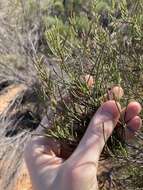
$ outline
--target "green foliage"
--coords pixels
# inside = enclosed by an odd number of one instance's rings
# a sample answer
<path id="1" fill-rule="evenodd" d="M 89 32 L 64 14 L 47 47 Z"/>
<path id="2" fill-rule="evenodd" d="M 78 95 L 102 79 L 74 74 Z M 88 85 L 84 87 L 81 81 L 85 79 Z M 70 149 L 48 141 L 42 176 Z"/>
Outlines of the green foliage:
<path id="1" fill-rule="evenodd" d="M 74 124 L 74 119 L 80 123 L 83 119 L 80 115 L 91 113 L 97 109 L 101 103 L 103 95 L 107 92 L 108 88 L 114 85 L 122 85 L 126 91 L 126 95 L 121 103 L 125 105 L 129 99 L 140 99 L 140 94 L 142 75 L 141 71 L 142 63 L 142 55 L 138 48 L 142 48 L 142 25 L 141 20 L 142 16 L 141 12 L 135 12 L 134 16 L 130 15 L 130 11 L 128 8 L 126 1 L 119 1 L 118 6 L 121 12 L 121 17 L 117 18 L 113 16 L 113 12 L 117 5 L 117 2 L 113 1 L 102 1 L 100 7 L 103 3 L 107 3 L 111 11 L 108 12 L 109 18 L 113 18 L 111 19 L 112 32 L 110 29 L 110 25 L 104 28 L 100 20 L 101 15 L 99 10 L 94 11 L 95 8 L 101 2 L 97 1 L 95 5 L 93 0 L 90 7 L 93 7 L 92 12 L 94 10 L 93 17 L 86 12 L 86 14 L 82 9 L 82 3 L 80 0 L 77 4 L 73 1 L 67 6 L 76 6 L 71 15 L 69 15 L 66 19 L 63 19 L 62 14 L 68 14 L 61 11 L 61 17 L 55 16 L 61 6 L 61 1 L 55 1 L 55 3 L 52 7 L 51 15 L 46 18 L 51 20 L 52 25 L 47 23 L 45 33 L 45 37 L 48 47 L 49 56 L 55 58 L 60 69 L 60 75 L 55 69 L 53 72 L 57 79 L 53 84 L 53 88 L 50 88 L 51 94 L 55 97 L 54 92 L 56 92 L 59 98 L 63 100 L 63 93 L 71 97 L 72 103 L 67 105 L 64 102 L 66 112 L 62 113 L 63 115 L 62 119 L 58 122 L 54 121 L 58 127 L 68 126 L 69 130 Z M 94 88 L 89 90 L 83 79 L 86 74 L 92 75 L 95 81 Z M 75 12 L 77 7 L 79 7 L 79 13 Z M 138 75 L 133 71 L 138 69 Z M 45 84 L 47 83 L 46 79 L 42 78 Z M 85 122 L 85 129 L 87 126 L 87 122 Z M 136 94 L 133 93 L 136 88 Z M 48 96 L 49 92 L 44 94 Z M 78 136 L 76 132 L 75 134 L 76 138 Z M 50 16 L 54 13 L 54 17 Z M 56 91 L 52 89 L 58 89 Z"/>
<path id="2" fill-rule="evenodd" d="M 0 58 L 2 67 L 4 61 L 7 65 L 17 64 L 22 70 L 22 75 L 25 66 L 20 64 L 28 61 L 32 57 L 40 82 L 40 86 L 36 87 L 39 99 L 38 102 L 45 108 L 45 112 L 50 111 L 49 117 L 52 128 L 48 129 L 43 126 L 47 138 L 51 137 L 57 139 L 62 143 L 69 145 L 73 145 L 71 150 L 73 151 L 82 137 L 93 115 L 101 104 L 106 101 L 105 94 L 108 94 L 109 89 L 116 85 L 122 86 L 125 91 L 125 96 L 119 100 L 122 106 L 126 106 L 129 101 L 137 100 L 143 105 L 143 87 L 142 83 L 143 79 L 143 32 L 143 0 L 88 0 L 43 0 L 39 1 L 35 0 L 14 0 L 14 10 L 21 12 L 21 16 L 17 16 L 14 24 L 17 22 L 21 24 L 15 31 L 23 31 L 18 36 L 17 45 L 22 41 L 21 48 L 12 46 L 12 51 L 7 51 L 6 47 L 10 48 L 15 36 L 11 36 L 11 31 L 14 28 L 8 29 L 10 38 L 8 45 L 4 46 L 4 53 Z M 131 189 L 139 188 L 143 186 L 141 182 L 142 176 L 142 156 L 142 148 L 143 130 L 140 134 L 136 133 L 136 149 L 125 147 L 126 142 L 122 142 L 122 138 L 118 138 L 119 136 L 118 131 L 115 131 L 107 143 L 106 150 L 112 152 L 112 156 L 118 163 L 119 168 L 123 163 L 124 175 L 117 173 L 121 175 L 117 180 L 123 183 L 125 180 L 130 181 L 131 186 L 127 185 Z M 85 79 L 85 75 L 92 75 L 94 82 L 93 86 L 89 88 L 88 83 Z M 29 56 L 25 55 L 26 61 L 20 56 L 27 51 Z M 121 121 L 121 128 L 124 135 L 124 121 Z M 27 74 L 28 67 L 26 67 L 26 76 L 29 86 L 29 78 Z M 4 34 L 2 37 L 2 46 L 6 39 Z M 15 55 L 14 53 L 20 51 L 21 54 Z M 30 75 L 34 74 L 32 66 L 32 73 L 30 69 Z M 38 79 L 34 76 L 33 82 Z M 126 167 L 131 163 L 132 167 Z M 17 8 L 19 4 L 23 6 Z M 141 115 L 143 119 L 143 111 Z M 136 166 L 132 164 L 136 162 Z"/>
<path id="3" fill-rule="evenodd" d="M 142 84 L 143 74 L 143 58 L 142 54 L 143 36 L 142 32 L 143 28 L 142 20 L 143 18 L 143 2 L 139 0 L 134 2 L 124 0 L 118 1 L 96 1 L 92 0 L 87 6 L 87 1 L 76 1 L 55 1 L 51 3 L 49 7 L 50 11 L 48 14 L 43 16 L 44 32 L 44 40 L 46 41 L 45 52 L 46 52 L 45 56 L 51 58 L 51 70 L 50 75 L 46 75 L 44 67 L 44 61 L 36 62 L 38 73 L 40 70 L 40 78 L 42 82 L 42 86 L 41 97 L 46 97 L 43 99 L 50 101 L 51 111 L 53 113 L 51 121 L 53 127 L 50 129 L 45 129 L 45 136 L 51 137 L 68 144 L 73 145 L 73 149 L 75 148 L 81 139 L 93 115 L 105 99 L 105 94 L 108 94 L 109 89 L 116 85 L 122 86 L 125 91 L 125 96 L 120 100 L 119 100 L 122 106 L 126 106 L 129 101 L 133 100 L 137 100 L 142 103 L 143 88 Z M 124 120 L 120 123 L 123 135 L 119 138 L 119 133 L 115 130 L 112 136 L 107 143 L 107 150 L 110 151 L 116 155 L 114 158 L 122 156 L 127 161 L 129 156 L 128 148 L 125 146 L 126 142 L 122 142 L 124 134 L 125 127 Z M 88 81 L 84 80 L 86 75 L 90 75 L 93 77 L 94 83 L 92 87 L 88 87 Z M 137 133 L 137 140 L 139 139 L 139 135 Z M 48 85 L 51 80 L 52 85 Z M 138 147 L 141 146 L 139 142 Z M 52 66 L 56 64 L 58 66 Z"/>

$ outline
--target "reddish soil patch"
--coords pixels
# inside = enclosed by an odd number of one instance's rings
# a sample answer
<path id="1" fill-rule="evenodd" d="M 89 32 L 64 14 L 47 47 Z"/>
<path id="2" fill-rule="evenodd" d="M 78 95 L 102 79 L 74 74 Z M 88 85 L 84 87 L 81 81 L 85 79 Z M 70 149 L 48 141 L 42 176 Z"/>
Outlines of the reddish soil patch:
<path id="1" fill-rule="evenodd" d="M 22 84 L 18 85 L 12 85 L 9 87 L 8 87 L 1 91 L 0 96 L 0 114 L 1 114 L 9 107 L 10 103 L 14 100 L 17 95 L 19 95 L 19 93 L 21 93 L 26 90 L 26 86 Z"/>

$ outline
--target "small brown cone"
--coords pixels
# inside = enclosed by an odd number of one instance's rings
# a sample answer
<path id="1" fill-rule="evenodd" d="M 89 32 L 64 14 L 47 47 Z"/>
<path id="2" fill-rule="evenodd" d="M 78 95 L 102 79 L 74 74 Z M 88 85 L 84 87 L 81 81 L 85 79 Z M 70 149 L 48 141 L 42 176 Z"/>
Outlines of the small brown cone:
<path id="1" fill-rule="evenodd" d="M 118 86 L 114 86 L 116 87 L 113 87 L 111 91 L 112 91 L 113 95 L 114 98 L 118 100 L 122 98 L 124 94 L 124 92 L 122 88 Z"/>
<path id="2" fill-rule="evenodd" d="M 94 81 L 93 76 L 92 76 L 88 74 L 85 75 L 85 80 L 87 84 L 88 87 L 91 88 L 93 87 L 94 83 Z"/>

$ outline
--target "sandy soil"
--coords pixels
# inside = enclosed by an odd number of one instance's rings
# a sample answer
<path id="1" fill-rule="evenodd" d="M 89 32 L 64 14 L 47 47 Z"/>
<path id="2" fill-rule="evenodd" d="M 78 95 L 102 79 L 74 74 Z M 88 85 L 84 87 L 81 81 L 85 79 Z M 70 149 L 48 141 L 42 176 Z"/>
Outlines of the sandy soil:
<path id="1" fill-rule="evenodd" d="M 30 180 L 30 179 L 26 166 L 24 162 L 23 163 L 23 167 L 22 165 L 21 172 L 19 174 L 18 178 L 15 185 L 12 190 L 32 190 L 32 186 Z"/>
<path id="2" fill-rule="evenodd" d="M 1 92 L 0 95 L 0 114 L 1 114 L 9 107 L 10 103 L 14 100 L 17 95 L 19 95 L 19 93 L 21 93 L 26 90 L 26 86 L 21 84 L 19 85 L 12 85 L 9 87 L 8 87 Z"/>
<path id="3" fill-rule="evenodd" d="M 27 89 L 25 85 L 20 84 L 18 85 L 11 85 L 11 86 L 6 88 L 0 92 L 0 114 L 4 113 L 7 108 L 8 108 L 10 103 L 21 93 Z M 32 190 L 32 187 L 30 182 L 30 178 L 28 174 L 27 169 L 23 160 L 23 164 L 19 173 L 19 175 L 17 179 L 16 183 L 12 190 Z M 2 180 L 1 178 L 0 181 Z"/>

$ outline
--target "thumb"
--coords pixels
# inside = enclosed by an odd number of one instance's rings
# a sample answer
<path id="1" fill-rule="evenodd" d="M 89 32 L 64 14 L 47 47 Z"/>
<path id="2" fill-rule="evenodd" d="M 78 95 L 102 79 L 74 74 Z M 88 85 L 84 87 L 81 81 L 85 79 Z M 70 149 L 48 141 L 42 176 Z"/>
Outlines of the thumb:
<path id="1" fill-rule="evenodd" d="M 118 104 L 114 101 L 107 101 L 99 108 L 93 117 L 90 123 L 84 136 L 79 144 L 77 148 L 70 158 L 71 162 L 75 164 L 82 165 L 86 163 L 90 163 L 97 164 L 101 153 L 105 144 L 107 140 L 110 136 L 111 135 L 114 128 L 118 121 L 120 116 L 120 112 L 121 108 L 119 104 Z"/>

